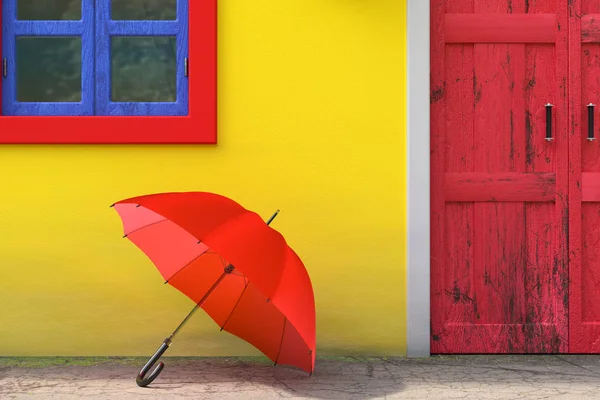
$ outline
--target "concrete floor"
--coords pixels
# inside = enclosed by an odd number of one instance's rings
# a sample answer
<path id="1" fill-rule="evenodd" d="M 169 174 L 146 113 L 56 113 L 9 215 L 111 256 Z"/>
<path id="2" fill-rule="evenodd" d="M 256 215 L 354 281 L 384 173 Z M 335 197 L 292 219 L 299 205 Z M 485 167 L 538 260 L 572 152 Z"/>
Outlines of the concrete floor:
<path id="1" fill-rule="evenodd" d="M 600 399 L 600 356 L 448 356 L 423 359 L 389 358 L 347 358 L 318 360 L 315 374 L 311 377 L 301 371 L 279 366 L 275 368 L 259 359 L 210 358 L 206 359 L 164 359 L 166 366 L 159 378 L 148 388 L 137 388 L 134 379 L 143 360 L 128 361 L 105 361 L 95 365 L 54 365 L 38 367 L 22 366 L 0 361 L 0 399 L 155 399 L 174 399 L 185 398 L 202 399 L 261 400 L 286 398 L 293 399 L 555 399 Z"/>

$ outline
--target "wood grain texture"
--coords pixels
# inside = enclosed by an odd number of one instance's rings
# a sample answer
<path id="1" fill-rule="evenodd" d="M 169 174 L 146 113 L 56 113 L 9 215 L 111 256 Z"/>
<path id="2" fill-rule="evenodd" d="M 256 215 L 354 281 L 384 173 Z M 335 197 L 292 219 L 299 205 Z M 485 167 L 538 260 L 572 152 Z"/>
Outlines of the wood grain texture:
<path id="1" fill-rule="evenodd" d="M 8 76 L 3 79 L 2 98 L 2 115 L 17 116 L 54 116 L 58 115 L 71 116 L 90 116 L 94 114 L 94 0 L 82 0 L 82 21 L 16 21 L 16 0 L 3 0 L 2 5 L 2 39 L 3 57 L 7 57 Z M 81 102 L 18 102 L 16 94 L 17 90 L 16 38 L 20 36 L 35 36 L 52 37 L 63 36 L 80 37 L 82 50 L 81 59 Z"/>
<path id="2" fill-rule="evenodd" d="M 582 43 L 600 43 L 600 14 L 587 14 L 581 16 L 581 24 L 580 31 L 581 29 L 580 39 Z"/>
<path id="3" fill-rule="evenodd" d="M 581 172 L 581 202 L 600 202 L 600 171 L 596 172 Z M 585 153 L 590 153 L 589 149 L 593 149 L 592 144 L 592 146 L 588 145 Z"/>
<path id="4" fill-rule="evenodd" d="M 552 14 L 529 15 L 525 14 L 445 14 L 445 43 L 554 43 L 556 39 L 556 16 Z"/>
<path id="5" fill-rule="evenodd" d="M 446 201 L 460 202 L 469 201 L 485 202 L 489 201 L 496 202 L 508 202 L 512 201 L 523 202 L 543 202 L 554 201 L 556 194 L 556 175 L 552 173 L 446 173 L 444 193 Z"/>
<path id="6" fill-rule="evenodd" d="M 433 353 L 547 353 L 566 352 L 568 348 L 567 290 L 568 274 L 566 238 L 568 173 L 567 112 L 567 28 L 567 12 L 567 6 L 557 0 L 517 1 L 454 0 L 444 2 L 432 0 L 431 76 L 432 234 L 431 286 L 432 290 L 432 328 L 431 347 Z M 452 21 L 452 14 L 470 14 L 471 28 L 484 27 L 492 17 L 500 21 L 516 21 L 532 30 L 543 19 L 541 33 L 525 32 L 519 37 L 508 29 L 472 30 L 471 38 L 445 38 L 451 27 L 440 28 L 444 21 Z M 549 102 L 554 104 L 553 123 L 555 141 L 545 142 L 545 106 Z"/>
<path id="7" fill-rule="evenodd" d="M 431 77 L 430 88 L 430 105 L 431 123 L 430 127 L 431 155 L 430 180 L 431 184 L 430 195 L 430 244 L 431 270 L 430 274 L 431 300 L 430 304 L 431 314 L 431 353 L 453 350 L 446 348 L 446 341 L 441 341 L 441 336 L 444 330 L 444 326 L 448 319 L 444 292 L 446 285 L 444 278 L 445 269 L 451 267 L 445 265 L 446 241 L 446 218 L 444 194 L 444 178 L 446 157 L 444 155 L 446 148 L 454 150 L 454 146 L 445 146 L 446 104 L 452 104 L 446 92 L 446 46 L 444 42 L 444 36 L 445 0 L 430 0 L 431 19 L 430 72 Z M 467 1 L 459 3 L 466 8 Z M 448 111 L 448 118 L 453 117 Z M 464 96 L 468 99 L 468 91 Z M 449 58 L 450 62 L 456 58 Z M 458 92 L 453 95 L 459 96 Z"/>
<path id="8" fill-rule="evenodd" d="M 19 21 L 15 19 L 9 21 L 11 26 L 10 31 L 15 36 L 82 36 L 86 30 L 93 35 L 93 10 L 93 0 L 82 0 L 82 21 L 47 21 L 43 20 L 37 21 Z M 16 0 L 2 2 L 6 5 L 7 16 L 10 18 Z"/>
<path id="9" fill-rule="evenodd" d="M 177 21 L 111 21 L 110 16 L 109 0 L 103 0 L 99 3 L 107 6 L 96 8 L 96 35 L 95 39 L 96 55 L 96 80 L 95 84 L 96 96 L 96 115 L 121 116 L 183 116 L 188 115 L 188 102 L 189 94 L 188 78 L 184 76 L 184 61 L 188 54 L 188 0 L 177 0 Z M 116 36 L 176 36 L 176 58 L 177 70 L 176 74 L 177 90 L 177 102 L 111 102 L 111 38 Z"/>
<path id="10" fill-rule="evenodd" d="M 4 16 L 3 25 L 7 27 L 7 35 L 3 44 L 4 53 L 7 58 L 10 74 L 6 81 L 6 88 L 3 92 L 4 102 L 3 115 L 20 116 L 57 116 L 74 115 L 78 116 L 95 115 L 126 116 L 184 116 L 188 114 L 188 78 L 184 76 L 184 61 L 188 54 L 188 0 L 177 0 L 177 21 L 110 21 L 110 0 L 82 0 L 82 21 L 16 21 L 16 0 L 3 1 Z M 24 103 L 16 101 L 16 66 L 15 38 L 21 36 L 40 36 L 44 37 L 69 36 L 79 36 L 82 42 L 82 85 L 81 102 L 73 103 Z M 110 101 L 111 87 L 111 38 L 119 36 L 172 36 L 176 37 L 177 91 L 177 102 L 114 102 Z"/>
<path id="11" fill-rule="evenodd" d="M 569 6 L 570 21 L 569 28 L 570 41 L 569 48 L 569 76 L 571 83 L 569 87 L 569 148 L 570 180 L 569 195 L 570 211 L 569 248 L 570 260 L 569 311 L 570 353 L 600 353 L 600 254 L 598 250 L 600 243 L 600 150 L 598 140 L 587 141 L 588 120 L 587 115 L 587 103 L 600 104 L 600 39 L 598 27 L 600 12 L 600 2 L 589 0 L 572 0 Z M 595 137 L 599 138 L 596 125 Z M 598 105 L 595 109 L 597 121 Z"/>

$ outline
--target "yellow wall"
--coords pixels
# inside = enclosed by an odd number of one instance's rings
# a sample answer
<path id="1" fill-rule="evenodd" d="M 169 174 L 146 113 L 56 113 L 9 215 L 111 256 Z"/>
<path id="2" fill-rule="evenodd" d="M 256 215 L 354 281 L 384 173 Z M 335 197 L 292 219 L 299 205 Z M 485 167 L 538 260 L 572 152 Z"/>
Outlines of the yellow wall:
<path id="1" fill-rule="evenodd" d="M 403 354 L 405 350 L 405 3 L 399 0 L 313 0 L 291 1 L 255 0 L 221 0 L 219 7 L 219 145 L 210 146 L 0 146 L 0 355 L 150 355 L 194 304 L 162 281 L 153 265 L 133 244 L 123 239 L 119 216 L 108 206 L 118 199 L 153 192 L 198 190 L 222 193 L 267 217 L 277 208 L 283 210 L 272 226 L 282 232 L 304 260 L 313 281 L 317 310 L 317 354 Z M 180 335 L 167 355 L 252 355 L 258 353 L 243 341 L 219 330 L 205 315 L 199 313 Z"/>

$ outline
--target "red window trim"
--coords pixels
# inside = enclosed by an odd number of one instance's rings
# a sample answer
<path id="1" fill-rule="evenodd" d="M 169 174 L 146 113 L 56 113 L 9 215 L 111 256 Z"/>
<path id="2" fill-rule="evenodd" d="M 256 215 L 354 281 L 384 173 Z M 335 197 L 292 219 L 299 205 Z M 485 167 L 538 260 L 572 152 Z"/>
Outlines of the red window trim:
<path id="1" fill-rule="evenodd" d="M 0 144 L 215 144 L 217 139 L 216 118 L 216 109 L 217 17 L 217 0 L 189 0 L 189 115 L 184 117 L 116 117 L 104 116 L 60 117 L 0 116 Z"/>

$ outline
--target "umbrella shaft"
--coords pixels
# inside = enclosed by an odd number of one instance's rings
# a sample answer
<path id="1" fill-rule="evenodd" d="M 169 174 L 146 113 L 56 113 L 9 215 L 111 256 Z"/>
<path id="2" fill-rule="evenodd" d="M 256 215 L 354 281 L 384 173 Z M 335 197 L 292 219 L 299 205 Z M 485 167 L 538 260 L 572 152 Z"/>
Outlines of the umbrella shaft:
<path id="1" fill-rule="evenodd" d="M 231 273 L 234 267 L 230 264 L 223 273 L 211 287 L 195 306 L 180 324 L 173 332 L 168 339 L 171 341 L 178 332 L 188 321 L 191 317 L 202 305 L 226 276 Z"/>
<path id="2" fill-rule="evenodd" d="M 191 317 L 202 305 L 226 276 L 235 270 L 233 265 L 229 264 L 225 269 L 223 273 L 206 293 L 195 306 L 180 324 L 172 333 L 167 340 L 170 342 L 178 332 L 187 322 Z M 279 210 L 277 210 L 265 224 L 269 225 L 279 213 Z"/>

